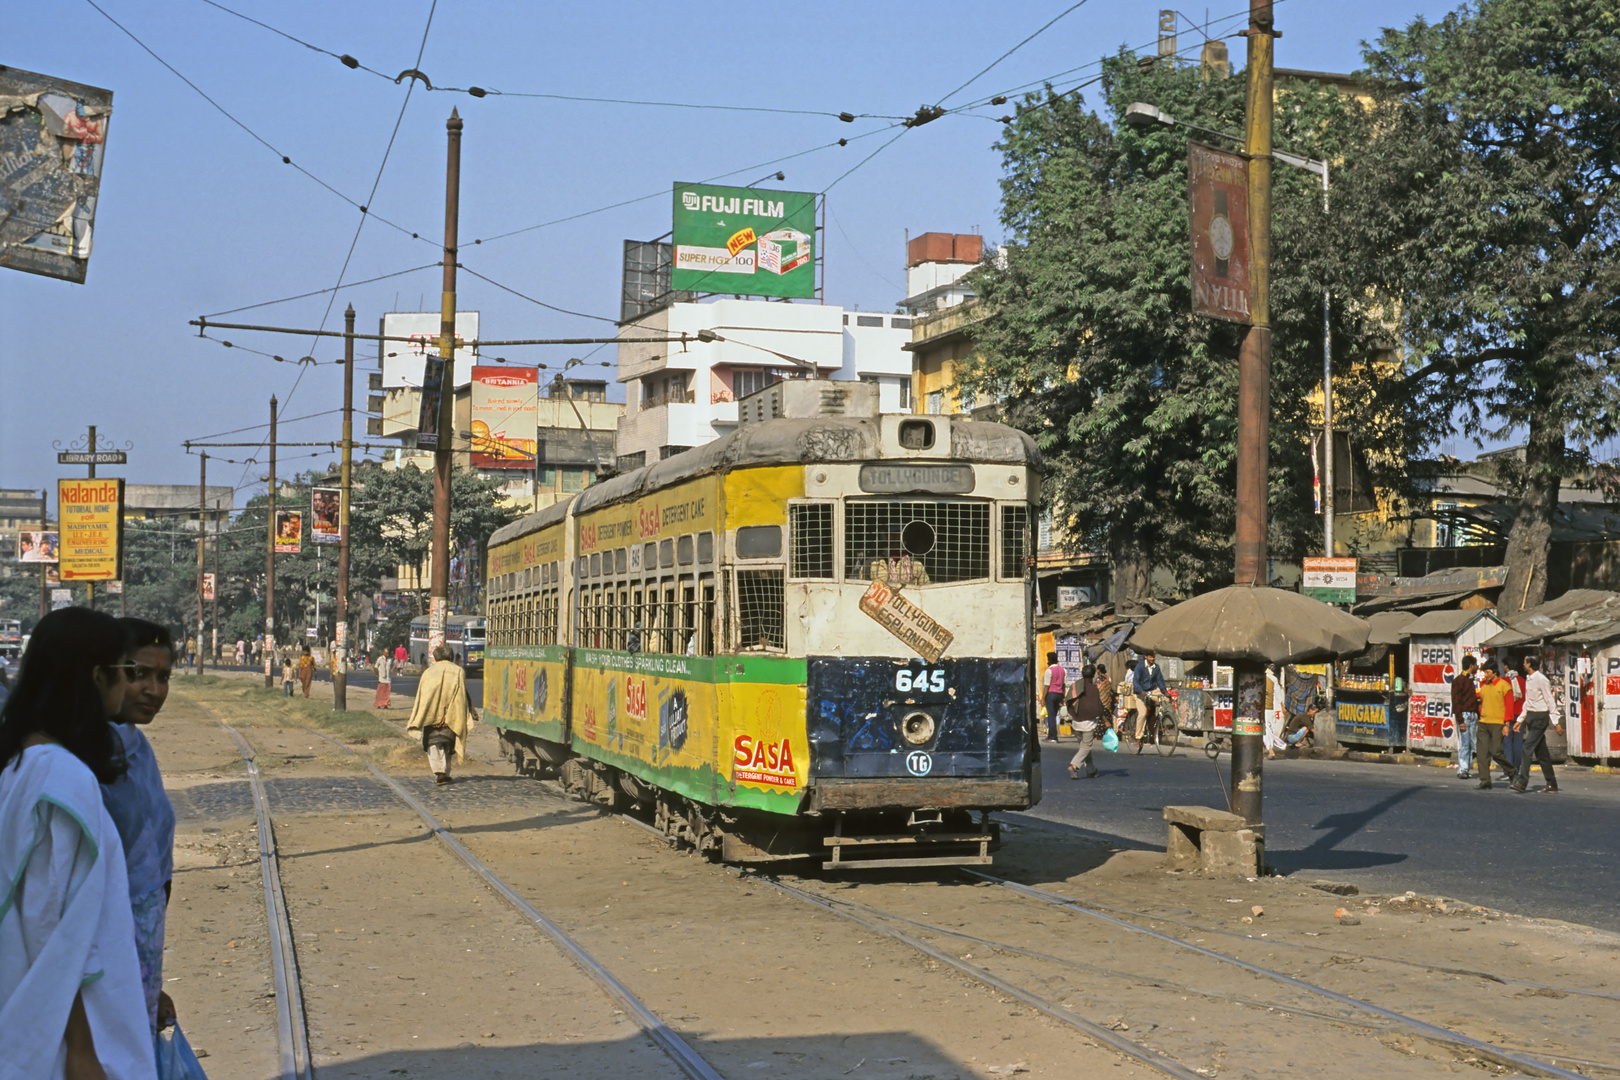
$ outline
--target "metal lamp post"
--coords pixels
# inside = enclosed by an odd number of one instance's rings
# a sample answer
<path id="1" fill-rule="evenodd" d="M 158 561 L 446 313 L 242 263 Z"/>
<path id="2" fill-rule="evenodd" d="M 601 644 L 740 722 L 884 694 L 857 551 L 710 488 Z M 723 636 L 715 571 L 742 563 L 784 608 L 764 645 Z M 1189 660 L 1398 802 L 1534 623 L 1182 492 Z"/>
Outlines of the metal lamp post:
<path id="1" fill-rule="evenodd" d="M 1331 323 L 1331 291 L 1325 288 L 1323 294 L 1323 448 L 1321 465 L 1324 554 L 1330 557 L 1334 554 L 1335 499 L 1334 476 Z M 1150 104 L 1137 101 L 1127 108 L 1123 119 L 1130 127 L 1145 128 L 1157 126 L 1186 128 L 1238 143 L 1245 141 L 1240 136 L 1183 121 Z M 1329 209 L 1330 167 L 1328 161 L 1308 158 L 1273 148 L 1270 156 L 1284 163 L 1320 175 L 1324 213 Z"/>

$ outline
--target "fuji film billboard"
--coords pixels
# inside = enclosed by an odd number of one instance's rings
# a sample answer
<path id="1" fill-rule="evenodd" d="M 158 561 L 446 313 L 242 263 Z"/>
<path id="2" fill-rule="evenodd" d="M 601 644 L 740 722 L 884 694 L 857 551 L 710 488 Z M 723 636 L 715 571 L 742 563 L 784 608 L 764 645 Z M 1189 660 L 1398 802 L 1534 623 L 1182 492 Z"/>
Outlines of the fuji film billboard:
<path id="1" fill-rule="evenodd" d="M 679 291 L 807 298 L 815 295 L 816 194 L 684 183 L 674 185 L 673 228 L 674 261 L 670 288 Z"/>

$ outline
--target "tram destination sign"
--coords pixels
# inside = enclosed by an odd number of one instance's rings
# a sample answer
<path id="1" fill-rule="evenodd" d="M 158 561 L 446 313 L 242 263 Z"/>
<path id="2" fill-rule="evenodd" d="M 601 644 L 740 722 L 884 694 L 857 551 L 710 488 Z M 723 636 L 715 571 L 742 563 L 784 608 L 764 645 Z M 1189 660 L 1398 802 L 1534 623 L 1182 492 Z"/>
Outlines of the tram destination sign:
<path id="1" fill-rule="evenodd" d="M 931 664 L 936 663 L 953 639 L 954 635 L 895 589 L 881 581 L 874 581 L 859 601 L 860 609 L 906 645 L 917 650 L 917 655 Z"/>
<path id="2" fill-rule="evenodd" d="M 58 463 L 64 465 L 127 465 L 127 455 L 125 451 L 112 450 L 114 451 L 63 451 L 58 453 Z"/>
<path id="3" fill-rule="evenodd" d="M 859 486 L 864 493 L 903 493 L 919 491 L 942 494 L 967 494 L 975 489 L 975 474 L 972 466 L 967 464 L 930 464 L 895 463 L 893 464 L 862 464 L 859 474 Z"/>

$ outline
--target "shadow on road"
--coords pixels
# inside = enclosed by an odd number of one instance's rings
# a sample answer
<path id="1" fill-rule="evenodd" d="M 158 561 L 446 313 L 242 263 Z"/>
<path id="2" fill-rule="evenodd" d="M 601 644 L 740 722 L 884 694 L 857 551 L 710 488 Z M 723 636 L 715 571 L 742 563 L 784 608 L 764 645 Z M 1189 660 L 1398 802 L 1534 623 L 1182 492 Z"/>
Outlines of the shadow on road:
<path id="1" fill-rule="evenodd" d="M 1368 807 L 1354 811 L 1329 815 L 1310 828 L 1322 833 L 1306 847 L 1294 850 L 1280 850 L 1267 846 L 1267 862 L 1284 874 L 1302 870 L 1349 870 L 1388 865 L 1405 861 L 1409 856 L 1404 852 L 1382 852 L 1362 850 L 1340 850 L 1340 845 L 1356 836 L 1371 822 L 1424 789 L 1417 786 L 1410 786 L 1394 792 Z"/>

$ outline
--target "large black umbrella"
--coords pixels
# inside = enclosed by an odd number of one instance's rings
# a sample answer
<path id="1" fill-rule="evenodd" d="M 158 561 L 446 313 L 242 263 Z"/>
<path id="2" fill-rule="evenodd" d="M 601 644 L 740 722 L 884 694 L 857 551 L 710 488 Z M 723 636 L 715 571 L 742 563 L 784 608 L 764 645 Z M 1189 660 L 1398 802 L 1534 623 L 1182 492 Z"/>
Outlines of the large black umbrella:
<path id="1" fill-rule="evenodd" d="M 1369 623 L 1329 605 L 1294 592 L 1268 587 L 1232 586 L 1194 597 L 1148 618 L 1132 633 L 1131 644 L 1136 649 L 1192 660 L 1247 661 L 1258 663 L 1320 663 L 1361 652 L 1367 646 Z"/>

